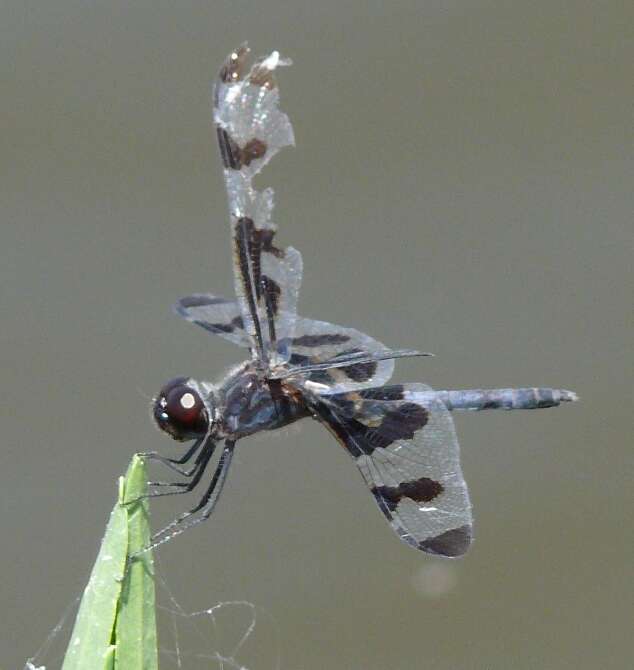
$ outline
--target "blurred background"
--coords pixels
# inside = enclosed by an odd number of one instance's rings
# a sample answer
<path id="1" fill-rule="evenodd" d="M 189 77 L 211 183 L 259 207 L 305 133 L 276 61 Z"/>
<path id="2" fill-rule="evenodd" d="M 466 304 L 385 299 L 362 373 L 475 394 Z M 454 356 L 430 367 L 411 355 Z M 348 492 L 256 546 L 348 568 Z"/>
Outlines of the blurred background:
<path id="1" fill-rule="evenodd" d="M 254 670 L 273 668 L 279 650 L 282 669 L 620 669 L 630 666 L 632 579 L 632 350 L 633 6 L 627 2 L 458 0 L 418 2 L 160 2 L 4 0 L 0 8 L 0 247 L 2 404 L 0 600 L 6 612 L 0 632 L 0 666 L 18 669 L 38 648 L 87 579 L 116 491 L 116 479 L 136 450 L 179 454 L 179 447 L 151 426 L 148 398 L 169 378 L 183 373 L 214 380 L 244 352 L 172 316 L 170 305 L 181 295 L 201 291 L 230 295 L 232 284 L 225 196 L 211 122 L 210 83 L 225 54 L 246 38 L 257 56 L 277 48 L 296 63 L 280 73 L 282 104 L 294 124 L 297 146 L 280 154 L 258 180 L 275 188 L 280 241 L 304 251 L 305 272 L 300 308 L 304 315 L 361 328 L 389 345 L 433 351 L 437 357 L 398 363 L 397 381 L 424 381 L 438 388 L 550 385 L 575 389 L 583 402 L 551 411 L 456 416 L 465 470 L 475 508 L 477 541 L 464 560 L 449 562 L 416 553 L 394 537 L 347 456 L 321 426 L 309 421 L 278 434 L 243 441 L 214 519 L 160 549 L 160 573 L 178 605 L 190 612 L 224 601 L 247 600 L 261 612 L 238 661 Z M 177 622 L 184 668 L 217 668 L 216 661 L 188 658 L 187 653 L 223 653 L 247 628 L 237 621 L 214 639 L 189 641 L 191 619 Z M 178 496 L 151 505 L 157 528 L 194 501 Z M 164 668 L 176 667 L 170 621 L 162 631 Z"/>

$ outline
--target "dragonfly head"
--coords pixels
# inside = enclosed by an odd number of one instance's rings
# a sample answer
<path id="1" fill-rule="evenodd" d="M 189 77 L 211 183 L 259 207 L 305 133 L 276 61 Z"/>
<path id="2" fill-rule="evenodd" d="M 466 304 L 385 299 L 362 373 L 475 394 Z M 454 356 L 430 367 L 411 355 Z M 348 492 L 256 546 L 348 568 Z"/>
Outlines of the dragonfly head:
<path id="1" fill-rule="evenodd" d="M 213 419 L 214 411 L 213 394 L 200 383 L 188 377 L 178 377 L 166 383 L 152 402 L 152 415 L 159 428 L 167 433 L 176 440 L 183 441 L 204 437 L 210 431 L 210 423 Z"/>

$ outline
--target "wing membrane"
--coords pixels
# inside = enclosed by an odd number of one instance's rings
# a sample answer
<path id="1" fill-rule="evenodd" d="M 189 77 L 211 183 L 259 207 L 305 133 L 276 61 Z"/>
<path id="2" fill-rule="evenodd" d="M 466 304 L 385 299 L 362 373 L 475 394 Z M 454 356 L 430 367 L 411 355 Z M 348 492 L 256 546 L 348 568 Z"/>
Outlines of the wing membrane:
<path id="1" fill-rule="evenodd" d="M 291 368 L 271 375 L 277 379 L 300 375 L 299 385 L 308 382 L 323 395 L 340 393 L 385 384 L 393 374 L 394 358 L 404 355 L 422 355 L 412 351 L 390 351 L 381 343 L 358 330 L 320 321 L 289 315 L 285 312 L 280 312 L 275 324 L 286 324 L 292 319 L 296 336 L 278 338 L 278 351 L 283 352 Z M 239 303 L 209 294 L 195 294 L 181 299 L 174 307 L 177 314 L 189 321 L 240 346 L 254 348 L 254 339 L 245 331 L 243 314 Z M 318 366 L 316 370 L 301 371 L 305 366 Z M 341 358 L 350 359 L 350 363 L 342 364 Z M 363 357 L 361 362 L 356 361 L 355 357 Z"/>
<path id="2" fill-rule="evenodd" d="M 287 361 L 290 355 L 287 344 L 294 332 L 298 296 L 302 272 L 301 254 L 296 249 L 277 247 L 274 242 L 276 227 L 271 219 L 273 207 L 273 192 L 271 188 L 260 192 L 253 188 L 252 179 L 281 148 L 294 144 L 293 130 L 288 117 L 278 109 L 279 94 L 274 76 L 276 67 L 291 64 L 274 52 L 247 69 L 248 48 L 244 44 L 231 54 L 221 68 L 214 92 L 214 118 L 223 166 L 230 213 L 233 247 L 235 288 L 245 331 L 251 342 L 252 353 L 267 366 Z"/>
<path id="3" fill-rule="evenodd" d="M 316 413 L 354 459 L 379 507 L 398 536 L 409 545 L 429 553 L 451 557 L 460 556 L 466 552 L 472 539 L 472 524 L 471 505 L 459 461 L 459 447 L 450 413 L 427 386 L 420 384 L 388 386 L 319 398 L 315 402 Z"/>
<path id="4" fill-rule="evenodd" d="M 315 320 L 297 317 L 295 327 L 295 336 L 290 342 L 291 357 L 289 361 L 290 365 L 297 367 L 319 365 L 329 362 L 336 364 L 338 358 L 365 354 L 372 355 L 386 352 L 387 347 L 373 338 L 355 329 Z M 312 371 L 304 376 L 306 380 L 317 386 L 320 395 L 326 395 L 383 385 L 390 379 L 394 369 L 394 361 L 390 359 L 381 359 L 378 355 L 376 360 L 367 360 L 361 363 L 353 362 L 346 366 Z"/>
<path id="5" fill-rule="evenodd" d="M 240 346 L 248 348 L 252 347 L 252 341 L 245 331 L 242 314 L 238 303 L 227 299 L 209 294 L 194 294 L 180 299 L 174 306 L 174 311 L 180 316 L 212 333 L 220 336 Z"/>
<path id="6" fill-rule="evenodd" d="M 277 379 L 282 379 L 298 375 L 307 374 L 318 371 L 332 370 L 336 368 L 345 368 L 356 365 L 386 360 L 393 360 L 398 358 L 413 357 L 433 356 L 433 354 L 420 352 L 413 350 L 394 350 L 386 349 L 381 351 L 377 351 L 370 353 L 362 351 L 349 354 L 341 354 L 322 363 L 307 363 L 297 367 L 291 367 L 273 374 L 270 378 Z"/>

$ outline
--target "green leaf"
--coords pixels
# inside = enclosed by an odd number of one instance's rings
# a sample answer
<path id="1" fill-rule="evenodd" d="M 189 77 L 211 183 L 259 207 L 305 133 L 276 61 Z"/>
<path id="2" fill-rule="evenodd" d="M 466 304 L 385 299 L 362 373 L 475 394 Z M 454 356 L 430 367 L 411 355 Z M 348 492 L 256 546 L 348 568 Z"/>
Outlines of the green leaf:
<path id="1" fill-rule="evenodd" d="M 83 595 L 63 664 L 61 670 L 154 670 L 158 669 L 153 562 L 151 552 L 146 552 L 129 562 L 128 558 L 147 545 L 150 537 L 147 500 L 133 502 L 146 493 L 146 469 L 141 457 L 134 456 L 124 479 L 120 477 L 118 500 L 112 511 L 96 562 Z"/>
<path id="2" fill-rule="evenodd" d="M 90 668 L 102 668 L 111 643 L 126 563 L 128 541 L 127 512 L 118 502 L 112 511 L 98 556 L 83 595 L 63 665 L 61 670 L 86 670 Z"/>
<path id="3" fill-rule="evenodd" d="M 116 645 L 115 670 L 154 670 L 158 669 L 153 556 L 151 550 L 138 555 L 130 564 L 121 594 L 118 614 L 115 630 Z M 141 459 L 137 457 L 132 463 L 128 471 L 123 495 L 128 513 L 128 553 L 133 556 L 149 544 L 151 533 L 149 524 L 147 499 L 129 504 L 147 492 L 147 475 Z"/>
<path id="4" fill-rule="evenodd" d="M 106 653 L 103 670 L 114 670 L 115 666 L 115 657 L 116 647 L 112 645 L 107 649 Z"/>

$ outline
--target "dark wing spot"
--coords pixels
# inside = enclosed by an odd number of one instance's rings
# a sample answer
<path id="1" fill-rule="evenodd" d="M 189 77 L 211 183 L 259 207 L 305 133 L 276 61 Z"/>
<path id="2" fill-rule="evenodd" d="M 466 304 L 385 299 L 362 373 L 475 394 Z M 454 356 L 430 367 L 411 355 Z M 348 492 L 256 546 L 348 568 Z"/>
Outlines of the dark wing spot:
<path id="1" fill-rule="evenodd" d="M 404 496 L 416 502 L 430 502 L 440 495 L 444 489 L 443 485 L 436 480 L 425 477 L 422 477 L 416 480 L 401 483 L 399 488 Z"/>
<path id="2" fill-rule="evenodd" d="M 237 330 L 243 330 L 242 317 L 236 317 L 229 323 L 211 323 L 199 320 L 194 320 L 193 322 L 208 331 L 214 334 L 223 333 L 230 334 Z"/>
<path id="3" fill-rule="evenodd" d="M 367 441 L 374 448 L 385 448 L 399 440 L 411 440 L 417 431 L 426 425 L 428 421 L 428 411 L 423 407 L 414 403 L 405 403 L 396 409 L 385 412 L 380 424 L 376 427 L 370 428 L 364 426 L 367 432 Z M 359 417 L 362 422 L 363 417 Z"/>
<path id="4" fill-rule="evenodd" d="M 247 166 L 254 160 L 261 158 L 266 154 L 267 146 L 264 141 L 255 138 L 248 141 L 240 152 L 240 163 Z"/>
<path id="5" fill-rule="evenodd" d="M 234 327 L 230 324 L 216 323 L 211 324 L 206 322 L 197 321 L 196 323 L 212 333 L 231 333 L 234 331 Z"/>
<path id="6" fill-rule="evenodd" d="M 232 302 L 224 298 L 202 295 L 193 295 L 181 298 L 178 302 L 178 305 L 184 308 L 208 306 Z"/>
<path id="7" fill-rule="evenodd" d="M 452 557 L 462 556 L 468 549 L 472 540 L 472 526 L 468 524 L 445 532 L 437 536 L 419 543 L 419 548 L 428 553 Z"/>
<path id="8" fill-rule="evenodd" d="M 307 374 L 308 379 L 313 382 L 330 386 L 334 385 L 336 382 L 331 375 L 328 370 L 316 370 Z M 318 362 L 318 360 L 310 356 L 296 353 L 292 353 L 289 362 L 291 366 L 300 368 L 303 366 L 307 366 Z"/>
<path id="9" fill-rule="evenodd" d="M 371 455 L 375 449 L 388 447 L 398 440 L 407 440 L 412 439 L 416 431 L 425 425 L 428 419 L 427 411 L 421 406 L 411 403 L 406 403 L 396 410 L 385 412 L 379 425 L 375 427 L 367 425 L 363 422 L 364 417 L 374 423 L 377 415 L 369 411 L 359 413 L 356 418 L 346 419 L 339 417 L 342 425 L 352 440 L 346 440 L 346 445 L 354 457 L 362 454 Z"/>
<path id="10" fill-rule="evenodd" d="M 347 366 L 340 368 L 353 382 L 365 382 L 370 380 L 376 373 L 377 367 L 377 363 L 373 361 L 362 363 L 355 365 Z"/>
<path id="11" fill-rule="evenodd" d="M 242 149 L 234 139 L 230 136 L 226 130 L 217 125 L 216 131 L 223 165 L 226 169 L 239 170 L 244 166 L 250 165 L 252 161 L 263 157 L 267 150 L 267 146 L 265 142 L 256 138 L 249 140 Z"/>
<path id="12" fill-rule="evenodd" d="M 337 333 L 332 334 L 302 335 L 303 336 L 293 338 L 292 342 L 293 346 L 316 347 L 327 345 L 331 345 L 345 343 L 351 339 L 348 335 Z"/>
<path id="13" fill-rule="evenodd" d="M 441 483 L 435 480 L 425 477 L 421 477 L 420 479 L 408 482 L 403 482 L 399 485 L 394 487 L 390 486 L 383 486 L 375 487 L 372 491 L 376 497 L 380 497 L 384 501 L 390 512 L 394 512 L 403 498 L 407 498 L 417 502 L 429 502 L 435 499 L 444 489 Z"/>
<path id="14" fill-rule="evenodd" d="M 278 313 L 279 304 L 282 291 L 278 283 L 266 275 L 262 275 L 260 282 L 261 283 L 262 291 L 266 297 L 266 302 L 271 308 L 274 315 Z"/>
<path id="15" fill-rule="evenodd" d="M 275 79 L 272 70 L 267 67 L 262 67 L 260 63 L 256 63 L 249 78 L 249 82 L 253 85 L 266 88 L 272 90 L 276 85 Z"/>
<path id="16" fill-rule="evenodd" d="M 263 229 L 256 231 L 259 236 L 263 250 L 270 253 L 278 258 L 284 258 L 286 254 L 284 250 L 274 246 L 273 241 L 276 231 L 272 229 Z"/>
<path id="17" fill-rule="evenodd" d="M 330 402 L 336 404 L 336 412 L 341 417 L 353 418 L 357 414 L 359 405 L 358 406 L 359 396 L 354 392 L 348 392 L 330 396 Z"/>
<path id="18" fill-rule="evenodd" d="M 290 365 L 295 366 L 302 366 L 307 364 L 311 362 L 311 358 L 302 354 L 292 353 L 289 360 Z"/>
<path id="19" fill-rule="evenodd" d="M 342 367 L 339 369 L 351 380 L 355 382 L 368 382 L 376 373 L 377 367 L 377 363 L 373 361 L 366 362 Z M 367 353 L 363 350 L 358 348 L 352 348 L 339 353 L 332 359 L 333 361 L 353 355 Z"/>
<path id="20" fill-rule="evenodd" d="M 218 77 L 223 83 L 228 84 L 236 82 L 243 78 L 246 61 L 249 50 L 246 45 L 242 45 L 231 53 L 220 69 Z"/>
<path id="21" fill-rule="evenodd" d="M 365 400 L 372 400 L 387 401 L 402 400 L 403 398 L 404 387 L 401 385 L 391 385 L 389 386 L 377 387 L 358 391 L 359 395 Z"/>

